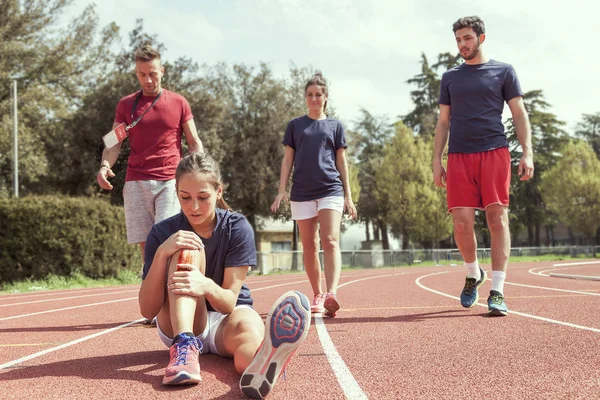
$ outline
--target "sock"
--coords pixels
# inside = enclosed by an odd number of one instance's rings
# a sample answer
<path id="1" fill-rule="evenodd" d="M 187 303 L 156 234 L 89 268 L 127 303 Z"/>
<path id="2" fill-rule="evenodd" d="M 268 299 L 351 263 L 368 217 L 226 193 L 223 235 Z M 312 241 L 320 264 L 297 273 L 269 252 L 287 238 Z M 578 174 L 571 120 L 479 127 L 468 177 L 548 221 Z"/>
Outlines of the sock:
<path id="1" fill-rule="evenodd" d="M 174 345 L 176 342 L 184 337 L 188 337 L 192 338 L 195 337 L 194 333 L 192 332 L 182 332 L 174 337 L 172 341 L 172 345 Z"/>
<path id="2" fill-rule="evenodd" d="M 467 269 L 467 277 L 474 278 L 478 279 L 477 280 L 481 279 L 481 272 L 478 264 L 478 260 L 476 259 L 475 261 L 471 263 L 467 263 L 465 262 L 464 264 Z"/>
<path id="3" fill-rule="evenodd" d="M 506 272 L 502 271 L 492 271 L 492 285 L 491 290 L 494 290 L 499 292 L 503 294 L 504 283 L 505 281 L 506 276 Z"/>

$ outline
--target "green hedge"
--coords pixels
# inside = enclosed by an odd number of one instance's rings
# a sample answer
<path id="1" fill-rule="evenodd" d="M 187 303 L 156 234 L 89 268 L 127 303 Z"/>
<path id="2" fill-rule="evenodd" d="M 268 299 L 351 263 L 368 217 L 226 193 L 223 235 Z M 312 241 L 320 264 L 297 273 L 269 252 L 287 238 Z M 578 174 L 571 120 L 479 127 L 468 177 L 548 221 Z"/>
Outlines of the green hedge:
<path id="1" fill-rule="evenodd" d="M 51 274 L 62 276 L 68 276 L 77 271 L 91 278 L 102 278 L 116 275 L 120 269 L 132 267 L 139 269 L 141 261 L 138 246 L 127 245 L 124 212 L 121 207 L 110 205 L 107 201 L 95 198 L 76 198 L 49 196 L 37 197 L 32 196 L 18 199 L 0 199 L 0 284 L 29 278 L 36 279 L 44 278 Z"/>

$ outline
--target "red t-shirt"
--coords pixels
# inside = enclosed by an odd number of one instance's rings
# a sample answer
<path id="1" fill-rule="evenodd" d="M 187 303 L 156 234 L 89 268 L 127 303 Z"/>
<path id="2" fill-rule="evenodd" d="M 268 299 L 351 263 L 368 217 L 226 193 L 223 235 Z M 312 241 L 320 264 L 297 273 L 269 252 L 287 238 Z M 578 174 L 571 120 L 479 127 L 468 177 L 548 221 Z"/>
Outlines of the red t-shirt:
<path id="1" fill-rule="evenodd" d="M 126 181 L 143 180 L 167 180 L 174 179 L 176 168 L 182 156 L 181 141 L 183 129 L 183 124 L 193 118 L 189 104 L 183 96 L 162 88 L 162 94 L 156 103 L 142 118 L 135 127 L 129 129 L 128 134 L 130 145 Z M 120 99 L 116 109 L 115 122 L 129 124 L 151 106 L 155 96 L 140 96 L 132 117 L 133 106 L 139 91 Z"/>

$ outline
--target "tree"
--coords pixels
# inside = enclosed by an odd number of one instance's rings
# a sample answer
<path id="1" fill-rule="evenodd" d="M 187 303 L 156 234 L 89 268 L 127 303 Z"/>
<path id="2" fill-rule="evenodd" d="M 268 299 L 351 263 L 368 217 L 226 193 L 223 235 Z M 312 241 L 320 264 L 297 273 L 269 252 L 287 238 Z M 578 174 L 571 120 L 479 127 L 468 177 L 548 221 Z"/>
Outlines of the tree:
<path id="1" fill-rule="evenodd" d="M 389 144 L 385 146 L 383 162 L 377 173 L 377 186 L 376 197 L 379 202 L 382 198 L 386 202 L 393 205 L 388 211 L 388 219 L 392 233 L 398 236 L 402 236 L 403 248 L 408 248 L 410 242 L 419 242 L 426 245 L 438 247 L 440 240 L 448 238 L 452 231 L 452 222 L 447 211 L 444 191 L 435 187 L 430 166 L 430 162 L 432 151 L 432 143 L 413 137 L 413 131 L 400 122 L 395 125 L 395 135 Z"/>
<path id="2" fill-rule="evenodd" d="M 356 159 L 358 168 L 358 179 L 361 189 L 358 198 L 358 208 L 359 220 L 366 224 L 367 240 L 370 240 L 369 230 L 369 224 L 373 222 L 374 232 L 381 231 L 382 245 L 384 249 L 389 249 L 389 242 L 387 232 L 387 214 L 390 208 L 384 197 L 376 198 L 377 184 L 376 173 L 383 161 L 384 147 L 393 133 L 393 128 L 385 117 L 375 117 L 364 108 L 360 110 L 362 117 L 354 123 L 354 128 L 347 133 L 352 144 L 352 157 Z M 378 239 L 377 234 L 374 239 Z"/>
<path id="3" fill-rule="evenodd" d="M 596 155 L 600 158 L 600 112 L 593 114 L 582 114 L 582 121 L 578 123 L 576 129 L 576 134 L 581 137 L 585 138 L 595 151 Z"/>
<path id="4" fill-rule="evenodd" d="M 540 188 L 548 208 L 555 212 L 559 219 L 566 223 L 575 230 L 580 232 L 588 238 L 590 244 L 594 243 L 593 238 L 600 227 L 600 163 L 591 146 L 581 141 L 571 141 L 565 147 L 559 160 L 543 174 Z M 596 243 L 600 243 L 600 235 L 597 236 Z"/>
<path id="5" fill-rule="evenodd" d="M 507 127 L 506 131 L 512 160 L 511 203 L 510 207 L 517 220 L 523 222 L 528 234 L 528 246 L 541 246 L 540 238 L 542 227 L 546 226 L 551 232 L 554 221 L 553 217 L 546 208 L 540 191 L 541 175 L 550 167 L 556 163 L 560 148 L 567 142 L 567 136 L 563 129 L 564 122 L 560 121 L 555 114 L 545 111 L 551 106 L 545 99 L 542 90 L 534 90 L 524 94 L 524 104 L 529 116 L 532 134 L 532 143 L 534 155 L 535 174 L 533 178 L 524 182 L 520 181 L 517 173 L 518 165 L 522 153 L 512 118 L 506 121 Z M 516 230 L 524 229 L 522 225 L 517 223 L 510 227 L 514 238 Z"/>
<path id="6" fill-rule="evenodd" d="M 53 150 L 70 146 L 62 135 L 61 119 L 66 118 L 80 105 L 85 92 L 102 72 L 110 58 L 109 49 L 116 37 L 117 28 L 113 23 L 98 33 L 98 19 L 93 6 L 89 6 L 64 29 L 57 28 L 57 21 L 71 1 L 63 0 L 48 1 L 36 0 L 8 0 L 0 2 L 0 88 L 11 88 L 13 79 L 18 80 L 19 106 L 19 167 L 20 191 L 24 193 L 52 191 L 52 187 L 46 179 L 50 171 L 58 171 L 71 166 L 63 163 L 55 164 L 49 161 Z M 9 140 L 0 140 L 0 193 L 7 193 L 11 176 L 12 151 Z M 10 132 L 12 123 L 10 94 L 8 90 L 0 92 L 0 113 L 4 116 L 0 123 L 5 131 Z M 72 131 L 78 128 L 69 127 Z"/>
<path id="7" fill-rule="evenodd" d="M 423 52 L 421 55 L 421 73 L 406 81 L 410 84 L 418 86 L 416 90 L 411 91 L 410 95 L 415 107 L 410 113 L 402 117 L 403 123 L 412 129 L 418 135 L 426 139 L 432 139 L 435 134 L 435 128 L 439 112 L 438 100 L 439 100 L 441 78 L 437 71 L 441 68 L 449 69 L 460 64 L 461 57 L 450 53 L 439 53 L 438 60 L 434 65 L 430 66 L 427 58 Z"/>

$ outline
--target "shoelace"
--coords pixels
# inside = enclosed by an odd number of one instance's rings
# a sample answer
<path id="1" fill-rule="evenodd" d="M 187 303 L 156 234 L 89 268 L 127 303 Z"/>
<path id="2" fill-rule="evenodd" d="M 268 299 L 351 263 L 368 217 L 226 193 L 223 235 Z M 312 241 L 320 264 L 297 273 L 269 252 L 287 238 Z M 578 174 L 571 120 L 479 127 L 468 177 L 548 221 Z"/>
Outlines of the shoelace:
<path id="1" fill-rule="evenodd" d="M 473 292 L 476 286 L 477 280 L 474 278 L 466 278 L 466 280 L 464 288 L 464 292 L 469 294 Z"/>
<path id="2" fill-rule="evenodd" d="M 503 301 L 503 296 L 499 295 L 491 295 L 490 298 L 490 302 L 496 304 L 501 305 Z"/>
<path id="3" fill-rule="evenodd" d="M 175 344 L 177 349 L 177 359 L 174 365 L 179 365 L 186 364 L 187 359 L 187 355 L 189 347 L 192 346 L 201 351 L 201 347 L 202 347 L 197 338 L 193 337 L 195 338 L 190 338 L 181 340 Z"/>

